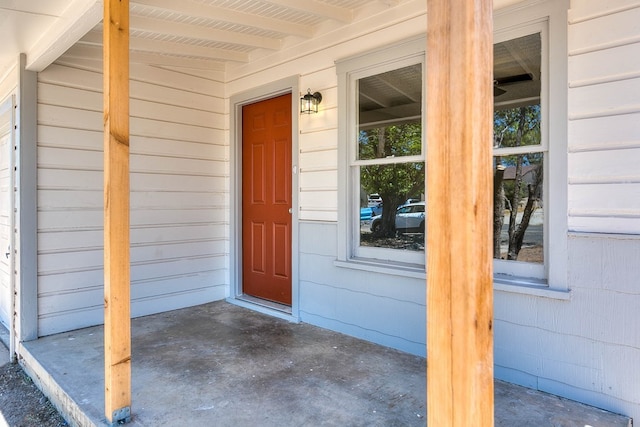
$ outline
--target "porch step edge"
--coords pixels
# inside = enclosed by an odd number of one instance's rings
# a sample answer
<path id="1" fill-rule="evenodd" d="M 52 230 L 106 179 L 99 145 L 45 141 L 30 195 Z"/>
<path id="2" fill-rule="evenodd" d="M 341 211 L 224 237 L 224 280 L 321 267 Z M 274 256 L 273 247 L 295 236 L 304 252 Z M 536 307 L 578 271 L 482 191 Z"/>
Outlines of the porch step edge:
<path id="1" fill-rule="evenodd" d="M 28 350 L 20 342 L 18 350 L 18 362 L 36 385 L 60 413 L 70 427 L 98 427 L 83 411 L 79 406 L 63 389 Z"/>

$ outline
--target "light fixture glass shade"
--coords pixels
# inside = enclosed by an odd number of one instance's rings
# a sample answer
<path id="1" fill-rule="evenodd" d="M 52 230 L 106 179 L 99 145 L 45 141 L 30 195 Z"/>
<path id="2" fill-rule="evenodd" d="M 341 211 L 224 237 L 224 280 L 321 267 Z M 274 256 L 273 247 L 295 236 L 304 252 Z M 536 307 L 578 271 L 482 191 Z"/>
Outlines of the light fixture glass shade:
<path id="1" fill-rule="evenodd" d="M 300 110 L 301 114 L 310 114 L 318 112 L 318 106 L 322 99 L 322 95 L 318 92 L 312 94 L 309 88 L 307 94 L 300 98 Z"/>

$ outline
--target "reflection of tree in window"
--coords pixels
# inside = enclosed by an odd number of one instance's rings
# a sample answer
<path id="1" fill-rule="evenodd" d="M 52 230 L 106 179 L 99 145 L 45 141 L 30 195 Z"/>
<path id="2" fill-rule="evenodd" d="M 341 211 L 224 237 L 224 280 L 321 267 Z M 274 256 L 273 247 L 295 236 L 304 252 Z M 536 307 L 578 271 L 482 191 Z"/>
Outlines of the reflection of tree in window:
<path id="1" fill-rule="evenodd" d="M 384 158 L 417 155 L 421 155 L 421 127 L 420 123 L 409 123 L 405 124 L 395 125 L 385 127 L 381 127 L 360 131 L 359 138 L 359 143 L 360 159 L 366 159 Z"/>
<path id="2" fill-rule="evenodd" d="M 376 230 L 376 234 L 381 237 L 391 237 L 395 235 L 395 218 L 396 208 L 409 198 L 424 193 L 425 171 L 423 162 L 408 162 L 406 163 L 381 164 L 362 166 L 360 179 L 362 188 L 368 193 L 378 193 L 383 200 L 382 221 L 381 226 Z M 421 154 L 421 124 L 412 123 L 405 124 L 382 127 L 360 132 L 360 149 L 362 157 L 369 158 L 385 158 Z"/>
<path id="3" fill-rule="evenodd" d="M 494 156 L 494 257 L 517 261 L 534 211 L 541 206 L 543 174 L 543 152 L 522 153 Z M 525 146 L 540 145 L 540 105 L 530 105 L 516 108 L 499 110 L 494 113 L 494 148 L 515 148 Z M 527 260 L 533 262 L 543 262 L 542 250 L 539 254 Z M 506 209 L 509 213 L 506 234 L 503 229 Z M 502 253 L 501 244 L 506 239 L 506 255 Z M 542 246 L 542 232 L 535 242 Z"/>
<path id="4" fill-rule="evenodd" d="M 422 63 L 413 63 L 406 66 L 370 75 L 357 80 L 357 128 L 354 136 L 356 144 L 355 170 L 359 178 L 361 207 L 365 218 L 370 207 L 374 218 L 368 228 L 366 223 L 360 225 L 360 246 L 417 250 L 424 251 L 424 233 L 419 224 L 408 230 L 406 226 L 407 218 L 397 216 L 397 208 L 409 200 L 424 200 L 425 167 L 422 140 L 422 90 Z M 380 199 L 367 199 L 370 194 L 379 194 Z"/>
<path id="5" fill-rule="evenodd" d="M 494 156 L 494 227 L 493 240 L 494 258 L 542 264 L 544 260 L 543 239 L 544 221 L 543 192 L 544 161 L 548 148 L 542 144 L 541 123 L 543 117 L 541 100 L 542 78 L 542 36 L 540 31 L 503 41 L 494 45 L 494 138 L 493 142 Z M 516 270 L 504 264 L 499 264 L 498 272 L 508 274 Z"/>

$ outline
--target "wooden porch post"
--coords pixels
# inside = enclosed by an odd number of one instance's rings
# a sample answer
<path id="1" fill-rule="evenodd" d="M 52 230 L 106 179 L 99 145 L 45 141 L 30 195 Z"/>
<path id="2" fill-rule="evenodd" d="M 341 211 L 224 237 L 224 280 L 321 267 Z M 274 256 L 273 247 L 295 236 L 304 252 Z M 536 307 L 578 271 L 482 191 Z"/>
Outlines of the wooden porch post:
<path id="1" fill-rule="evenodd" d="M 103 38 L 104 80 L 104 220 L 105 319 L 104 332 L 105 356 L 105 416 L 111 424 L 130 420 L 131 391 L 131 356 L 130 299 L 129 172 L 129 0 L 104 0 Z"/>
<path id="2" fill-rule="evenodd" d="M 428 25 L 427 58 L 427 160 L 428 210 L 427 233 L 427 405 L 428 426 L 494 426 L 493 400 L 492 273 L 492 242 L 491 238 L 492 192 L 491 154 L 492 128 L 492 0 L 427 0 Z"/>

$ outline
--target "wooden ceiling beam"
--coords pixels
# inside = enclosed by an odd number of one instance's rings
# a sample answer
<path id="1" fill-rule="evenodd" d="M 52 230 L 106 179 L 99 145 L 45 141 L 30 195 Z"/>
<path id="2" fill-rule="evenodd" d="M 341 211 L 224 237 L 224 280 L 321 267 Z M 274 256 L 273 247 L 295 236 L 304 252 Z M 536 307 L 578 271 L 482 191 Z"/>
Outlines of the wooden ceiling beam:
<path id="1" fill-rule="evenodd" d="M 205 70 L 225 70 L 225 62 L 220 60 L 201 58 L 188 58 L 157 53 L 130 51 L 130 63 L 169 67 L 174 67 Z M 76 44 L 65 53 L 62 58 L 75 59 L 102 60 L 102 47 L 93 45 L 81 44 Z"/>
<path id="2" fill-rule="evenodd" d="M 189 45 L 180 43 L 166 41 L 136 38 L 131 38 L 130 49 L 133 51 L 158 54 L 167 54 L 180 56 L 237 62 L 245 63 L 249 61 L 249 53 L 224 49 L 193 45 Z"/>
<path id="3" fill-rule="evenodd" d="M 176 42 L 175 42 L 133 37 L 130 40 L 130 50 L 149 54 L 164 55 L 162 54 L 198 58 L 207 60 L 243 62 L 248 62 L 249 58 L 249 53 L 226 49 L 205 47 L 207 46 L 190 45 Z M 102 35 L 97 31 L 92 31 L 81 40 L 78 45 L 100 46 Z"/>
<path id="4" fill-rule="evenodd" d="M 399 0 L 377 0 L 378 2 L 383 4 L 388 7 L 394 7 L 398 5 L 399 4 Z"/>
<path id="5" fill-rule="evenodd" d="M 213 42 L 227 43 L 272 50 L 276 50 L 280 49 L 282 44 L 280 39 L 256 36 L 237 32 L 210 28 L 205 26 L 188 24 L 162 20 L 138 16 L 132 16 L 130 25 L 132 32 L 136 30 L 159 34 L 165 34 L 177 37 L 181 37 L 208 41 Z"/>
<path id="6" fill-rule="evenodd" d="M 266 2 L 313 15 L 333 20 L 344 23 L 350 23 L 353 18 L 353 13 L 351 9 L 336 6 L 312 0 L 307 0 L 303 1 L 297 0 L 264 0 Z"/>
<path id="7" fill-rule="evenodd" d="M 193 69 L 206 70 L 210 71 L 215 70 L 224 70 L 226 67 L 226 61 L 212 58 L 189 58 L 149 52 L 130 51 L 130 63 L 152 65 L 166 67 L 173 67 Z"/>
<path id="8" fill-rule="evenodd" d="M 135 4 L 157 8 L 187 16 L 202 18 L 261 29 L 287 35 L 309 38 L 311 35 L 307 26 L 262 16 L 237 11 L 226 8 L 213 6 L 189 0 L 173 1 L 175 0 L 133 0 Z"/>
<path id="9" fill-rule="evenodd" d="M 52 63 L 68 49 L 72 46 L 88 32 L 99 23 L 102 18 L 102 2 L 97 0 L 76 0 L 69 2 L 69 5 L 58 19 L 58 23 L 43 32 L 41 36 L 31 49 L 29 49 L 27 56 L 27 69 L 31 71 L 42 71 Z"/>

